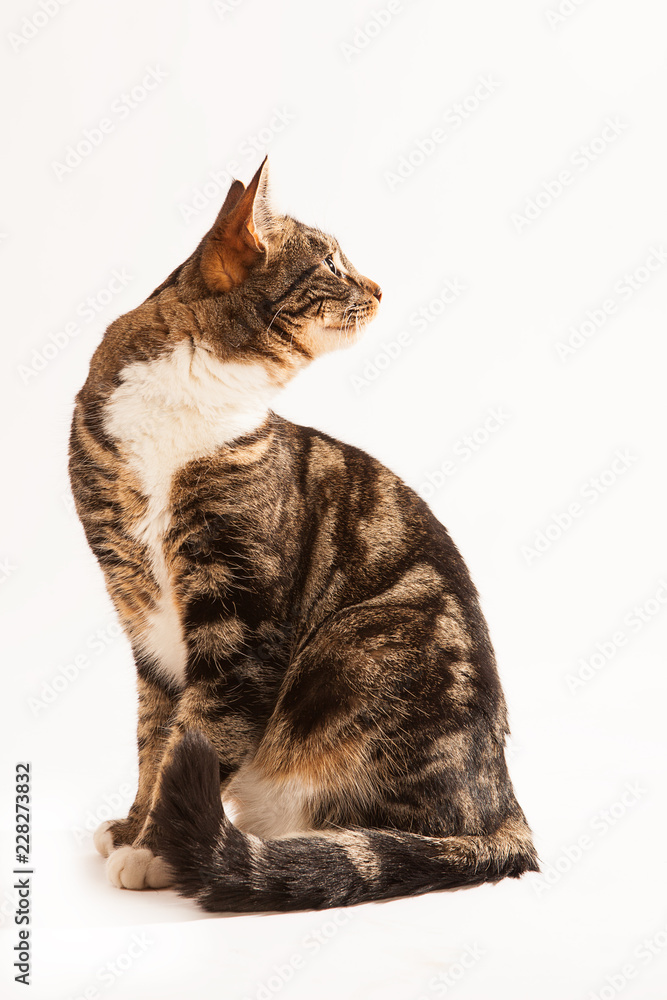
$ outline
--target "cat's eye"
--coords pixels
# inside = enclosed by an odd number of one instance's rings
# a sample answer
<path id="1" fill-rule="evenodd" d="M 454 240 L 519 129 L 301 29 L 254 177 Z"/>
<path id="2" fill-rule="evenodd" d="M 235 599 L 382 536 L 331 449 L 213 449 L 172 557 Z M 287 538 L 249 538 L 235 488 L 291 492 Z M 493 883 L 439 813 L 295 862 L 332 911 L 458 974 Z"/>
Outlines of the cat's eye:
<path id="1" fill-rule="evenodd" d="M 334 262 L 332 255 L 328 255 L 324 260 L 323 263 L 327 265 L 334 275 L 338 275 L 339 273 L 337 268 Z"/>

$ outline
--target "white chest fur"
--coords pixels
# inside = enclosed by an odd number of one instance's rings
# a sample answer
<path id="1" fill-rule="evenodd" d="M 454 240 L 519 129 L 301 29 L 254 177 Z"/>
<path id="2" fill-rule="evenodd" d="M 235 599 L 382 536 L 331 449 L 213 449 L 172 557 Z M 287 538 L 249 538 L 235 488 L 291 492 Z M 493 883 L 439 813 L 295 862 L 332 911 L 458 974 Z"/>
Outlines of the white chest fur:
<path id="1" fill-rule="evenodd" d="M 148 500 L 147 513 L 134 530 L 136 539 L 146 546 L 159 590 L 159 599 L 136 640 L 163 675 L 173 683 L 183 687 L 186 678 L 187 656 L 180 618 L 173 598 L 173 583 L 164 545 L 164 536 L 171 523 L 170 493 L 174 474 L 191 460 L 204 457 L 223 445 L 259 427 L 263 422 L 276 388 L 261 365 L 220 361 L 203 349 L 182 341 L 161 357 L 152 361 L 132 363 L 121 372 L 122 381 L 105 406 L 104 423 L 106 434 L 121 443 L 128 464 L 138 476 Z"/>

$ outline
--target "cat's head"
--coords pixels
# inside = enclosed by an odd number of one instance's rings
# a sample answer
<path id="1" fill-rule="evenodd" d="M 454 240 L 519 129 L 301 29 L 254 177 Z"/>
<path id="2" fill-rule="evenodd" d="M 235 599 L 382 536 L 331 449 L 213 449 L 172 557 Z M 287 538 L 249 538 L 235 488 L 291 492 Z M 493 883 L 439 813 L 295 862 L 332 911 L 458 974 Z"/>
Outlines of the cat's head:
<path id="1" fill-rule="evenodd" d="M 268 164 L 266 158 L 248 186 L 234 180 L 212 229 L 206 234 L 191 262 L 197 268 L 200 287 L 196 309 L 213 348 L 224 357 L 233 346 L 234 356 L 273 362 L 288 375 L 320 354 L 353 343 L 362 327 L 375 316 L 381 296 L 379 285 L 359 273 L 343 253 L 335 238 L 274 211 L 268 196 Z"/>

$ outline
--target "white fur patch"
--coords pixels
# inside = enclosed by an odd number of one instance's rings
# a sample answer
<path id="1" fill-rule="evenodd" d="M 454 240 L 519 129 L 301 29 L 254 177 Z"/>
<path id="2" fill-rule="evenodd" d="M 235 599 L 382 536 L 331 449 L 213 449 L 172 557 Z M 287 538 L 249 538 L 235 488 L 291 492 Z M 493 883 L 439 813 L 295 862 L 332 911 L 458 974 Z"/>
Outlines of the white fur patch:
<path id="1" fill-rule="evenodd" d="M 132 363 L 121 372 L 122 383 L 113 393 L 105 406 L 104 425 L 106 434 L 123 444 L 127 461 L 139 478 L 149 502 L 146 514 L 134 532 L 136 539 L 147 547 L 160 596 L 157 607 L 149 616 L 142 634 L 136 638 L 146 654 L 153 658 L 165 677 L 180 687 L 185 683 L 187 659 L 181 624 L 174 601 L 169 567 L 165 556 L 163 540 L 171 518 L 169 499 L 174 474 L 191 460 L 205 457 L 221 446 L 257 429 L 265 420 L 270 402 L 278 390 L 262 365 L 220 361 L 203 348 L 181 340 L 167 353 L 152 361 Z"/>
<path id="2" fill-rule="evenodd" d="M 303 834 L 311 829 L 309 805 L 313 798 L 313 790 L 300 779 L 293 777 L 283 781 L 277 781 L 263 776 L 250 763 L 242 765 L 233 777 L 223 796 L 224 807 L 237 827 L 244 832 L 268 840 Z"/>

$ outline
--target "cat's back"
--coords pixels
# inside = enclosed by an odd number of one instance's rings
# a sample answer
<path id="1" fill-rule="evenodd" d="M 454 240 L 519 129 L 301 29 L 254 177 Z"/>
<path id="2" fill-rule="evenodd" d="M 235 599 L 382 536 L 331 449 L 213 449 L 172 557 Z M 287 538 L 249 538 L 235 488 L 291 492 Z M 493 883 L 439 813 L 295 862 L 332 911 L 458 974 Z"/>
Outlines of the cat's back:
<path id="1" fill-rule="evenodd" d="M 317 527 L 319 534 L 326 533 L 337 547 L 338 557 L 345 566 L 364 568 L 364 576 L 374 569 L 388 578 L 399 569 L 426 562 L 437 571 L 451 591 L 457 591 L 467 599 L 475 599 L 476 593 L 463 559 L 445 527 L 435 516 L 425 501 L 392 470 L 360 447 L 342 441 L 316 428 L 294 424 L 276 417 L 282 438 L 291 440 L 297 457 L 296 473 L 300 479 L 305 511 L 310 511 L 309 522 Z"/>
<path id="2" fill-rule="evenodd" d="M 304 484 L 312 500 L 319 498 L 326 504 L 336 503 L 349 505 L 360 513 L 365 512 L 370 515 L 378 506 L 388 508 L 399 507 L 418 516 L 430 513 L 429 509 L 417 495 L 398 475 L 376 458 L 361 448 L 338 439 L 314 427 L 296 424 L 276 415 L 276 425 L 282 437 L 291 441 L 298 455 Z"/>

